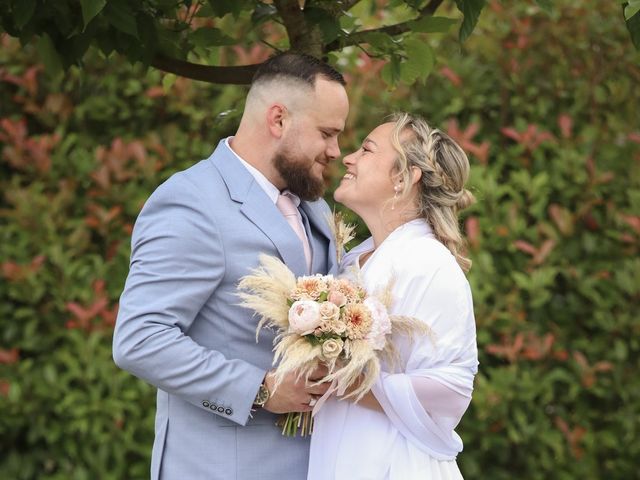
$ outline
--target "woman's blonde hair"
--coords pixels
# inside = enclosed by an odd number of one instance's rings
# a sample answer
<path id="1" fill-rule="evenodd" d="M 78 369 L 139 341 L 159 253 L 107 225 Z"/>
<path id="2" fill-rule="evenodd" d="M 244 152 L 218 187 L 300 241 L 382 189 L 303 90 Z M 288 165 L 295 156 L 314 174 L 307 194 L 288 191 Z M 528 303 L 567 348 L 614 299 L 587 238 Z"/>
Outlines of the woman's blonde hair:
<path id="1" fill-rule="evenodd" d="M 412 168 L 417 167 L 421 172 L 421 178 L 418 184 L 417 215 L 427 220 L 435 235 L 451 252 L 464 272 L 469 271 L 472 261 L 464 255 L 466 245 L 460 230 L 458 212 L 475 202 L 473 194 L 464 188 L 469 175 L 469 161 L 463 150 L 453 139 L 443 132 L 428 125 L 422 118 L 405 113 L 399 113 L 392 116 L 391 121 L 395 123 L 392 133 L 392 143 L 398 154 L 394 171 L 402 185 L 400 194 L 404 196 L 409 194 L 412 184 Z"/>

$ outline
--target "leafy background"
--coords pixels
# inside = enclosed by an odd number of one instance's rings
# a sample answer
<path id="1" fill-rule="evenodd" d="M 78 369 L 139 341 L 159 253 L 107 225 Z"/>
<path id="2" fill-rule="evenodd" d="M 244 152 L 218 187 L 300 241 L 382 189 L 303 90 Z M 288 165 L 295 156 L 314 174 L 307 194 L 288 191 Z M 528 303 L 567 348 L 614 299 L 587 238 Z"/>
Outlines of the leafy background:
<path id="1" fill-rule="evenodd" d="M 384 64 L 354 49 L 335 59 L 347 75 L 352 106 L 347 130 L 340 141 L 347 153 L 389 113 L 402 109 L 421 114 L 457 139 L 469 154 L 472 165 L 471 187 L 479 201 L 462 218 L 474 264 L 469 276 L 474 294 L 480 361 L 473 403 L 458 429 L 466 445 L 458 461 L 466 478 L 638 479 L 637 460 L 640 456 L 640 356 L 639 280 L 640 202 L 640 60 L 614 10 L 616 2 L 558 2 L 549 14 L 530 3 L 507 9 L 501 2 L 490 2 L 476 30 L 462 48 L 451 33 L 434 38 L 435 71 L 424 83 L 388 89 L 381 79 Z M 202 84 L 89 51 L 82 71 L 73 68 L 63 75 L 48 76 L 33 48 L 0 36 L 0 446 L 0 477 L 15 479 L 147 479 L 156 399 L 152 388 L 115 367 L 111 359 L 111 341 L 118 300 L 127 272 L 131 227 L 145 199 L 166 177 L 209 155 L 220 138 L 235 132 L 246 89 Z M 263 60 L 269 51 L 263 46 L 230 46 L 221 52 L 247 63 Z M 327 177 L 332 190 L 343 169 L 336 163 Z"/>

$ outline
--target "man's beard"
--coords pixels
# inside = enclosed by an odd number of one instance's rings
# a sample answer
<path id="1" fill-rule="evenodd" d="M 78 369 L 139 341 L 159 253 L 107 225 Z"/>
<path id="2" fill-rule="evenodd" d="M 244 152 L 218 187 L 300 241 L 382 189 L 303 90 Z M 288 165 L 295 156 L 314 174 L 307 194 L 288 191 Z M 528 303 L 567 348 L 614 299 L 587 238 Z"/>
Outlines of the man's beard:
<path id="1" fill-rule="evenodd" d="M 274 165 L 280 175 L 287 185 L 288 190 L 298 196 L 301 200 L 312 201 L 316 200 L 324 194 L 325 186 L 323 179 L 317 179 L 312 176 L 311 169 L 313 165 L 301 158 L 283 151 L 275 154 L 274 161 Z"/>

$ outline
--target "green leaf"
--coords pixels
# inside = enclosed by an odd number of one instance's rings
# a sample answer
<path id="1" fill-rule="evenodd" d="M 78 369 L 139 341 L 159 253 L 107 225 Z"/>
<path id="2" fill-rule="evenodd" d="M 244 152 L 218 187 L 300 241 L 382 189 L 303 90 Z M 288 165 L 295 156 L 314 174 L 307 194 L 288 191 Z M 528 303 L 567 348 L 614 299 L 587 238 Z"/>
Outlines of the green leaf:
<path id="1" fill-rule="evenodd" d="M 640 15 L 637 14 L 627 19 L 626 20 L 626 25 L 630 35 L 633 44 L 637 50 L 640 50 Z"/>
<path id="2" fill-rule="evenodd" d="M 381 52 L 390 52 L 395 51 L 397 47 L 392 38 L 388 35 L 378 32 L 368 33 L 365 37 L 365 42 L 372 46 L 377 50 Z"/>
<path id="3" fill-rule="evenodd" d="M 435 62 L 434 53 L 429 44 L 416 37 L 409 37 L 404 42 L 405 50 L 407 57 L 400 67 L 401 76 L 401 80 L 408 85 L 413 84 L 417 79 L 424 80 L 433 69 Z"/>
<path id="4" fill-rule="evenodd" d="M 45 66 L 46 71 L 50 73 L 53 77 L 57 75 L 62 71 L 62 61 L 60 56 L 56 49 L 52 40 L 49 35 L 45 33 L 40 38 L 37 45 L 37 50 L 41 59 Z"/>
<path id="5" fill-rule="evenodd" d="M 168 73 L 163 76 L 162 80 L 162 84 L 163 90 L 165 94 L 168 94 L 171 88 L 175 82 L 177 78 L 175 74 Z"/>
<path id="6" fill-rule="evenodd" d="M 630 19 L 640 11 L 640 2 L 632 2 L 630 1 L 628 5 L 624 8 L 624 15 L 626 20 Z"/>
<path id="7" fill-rule="evenodd" d="M 32 17 L 35 10 L 36 4 L 36 0 L 21 0 L 14 4 L 13 13 L 13 17 L 17 27 L 20 28 L 24 27 Z"/>
<path id="8" fill-rule="evenodd" d="M 553 9 L 553 4 L 552 0 L 536 0 L 536 2 L 542 9 L 548 13 L 551 13 Z"/>
<path id="9" fill-rule="evenodd" d="M 166 29 L 160 29 L 157 31 L 158 39 L 158 50 L 164 54 L 171 57 L 178 58 L 183 58 L 183 53 L 180 47 L 180 37 L 178 32 L 173 31 Z"/>
<path id="10" fill-rule="evenodd" d="M 137 16 L 137 26 L 140 40 L 145 48 L 154 51 L 157 46 L 157 29 L 153 17 L 145 13 L 143 13 Z"/>
<path id="11" fill-rule="evenodd" d="M 456 19 L 445 17 L 436 17 L 428 16 L 412 22 L 410 24 L 410 28 L 412 32 L 433 33 L 445 33 L 449 30 L 451 26 L 457 23 Z"/>
<path id="12" fill-rule="evenodd" d="M 217 17 L 222 17 L 230 13 L 237 19 L 243 7 L 243 2 L 238 0 L 209 0 L 209 4 Z"/>
<path id="13" fill-rule="evenodd" d="M 315 24 L 319 27 L 322 33 L 324 42 L 328 43 L 339 37 L 342 31 L 338 20 L 331 15 L 326 10 L 319 8 L 305 8 L 305 18 L 311 25 Z"/>
<path id="14" fill-rule="evenodd" d="M 277 9 L 271 4 L 266 4 L 259 2 L 256 6 L 251 16 L 251 21 L 254 26 L 256 26 L 268 20 L 277 14 Z"/>
<path id="15" fill-rule="evenodd" d="M 227 45 L 232 45 L 238 42 L 234 39 L 226 35 L 219 29 L 211 27 L 204 27 L 197 30 L 190 35 L 191 41 L 198 47 L 205 47 Z"/>
<path id="16" fill-rule="evenodd" d="M 137 38 L 138 36 L 138 31 L 135 13 L 127 2 L 126 0 L 110 0 L 104 9 L 104 11 L 111 25 L 122 32 Z"/>
<path id="17" fill-rule="evenodd" d="M 464 18 L 460 30 L 459 36 L 460 42 L 464 42 L 472 33 L 477 23 L 481 12 L 485 5 L 485 0 L 456 0 L 457 7 L 463 14 Z"/>
<path id="18" fill-rule="evenodd" d="M 85 30 L 91 20 L 102 11 L 106 4 L 106 0 L 81 0 L 81 6 Z"/>
<path id="19" fill-rule="evenodd" d="M 400 67 L 400 57 L 394 54 L 386 65 L 382 68 L 381 73 L 381 77 L 386 84 L 391 87 L 395 85 L 400 77 L 401 72 Z"/>

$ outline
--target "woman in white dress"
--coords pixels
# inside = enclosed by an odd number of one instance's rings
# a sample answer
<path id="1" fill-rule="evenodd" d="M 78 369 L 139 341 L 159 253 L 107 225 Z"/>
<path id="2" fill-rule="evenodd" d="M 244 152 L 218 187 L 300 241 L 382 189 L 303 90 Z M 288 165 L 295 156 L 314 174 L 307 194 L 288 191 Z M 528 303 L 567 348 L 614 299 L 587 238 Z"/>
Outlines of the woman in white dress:
<path id="1" fill-rule="evenodd" d="M 428 126 L 421 118 L 402 114 L 371 131 L 360 149 L 344 158 L 347 171 L 333 197 L 356 212 L 368 226 L 372 236 L 345 256 L 342 267 L 344 274 L 356 274 L 370 293 L 385 287 L 394 279 L 392 313 L 419 318 L 430 327 L 431 333 L 421 338 L 409 338 L 396 335 L 392 339 L 402 358 L 395 366 L 383 365 L 383 371 L 373 389 L 357 403 L 332 396 L 315 416 L 308 480 L 377 479 L 462 479 L 455 458 L 462 449 L 462 441 L 454 430 L 469 405 L 478 362 L 471 290 L 464 274 L 471 262 L 462 253 L 463 242 L 458 225 L 458 211 L 472 203 L 473 197 L 464 187 L 469 171 L 468 159 L 460 147 L 447 135 Z"/>

